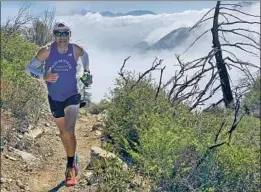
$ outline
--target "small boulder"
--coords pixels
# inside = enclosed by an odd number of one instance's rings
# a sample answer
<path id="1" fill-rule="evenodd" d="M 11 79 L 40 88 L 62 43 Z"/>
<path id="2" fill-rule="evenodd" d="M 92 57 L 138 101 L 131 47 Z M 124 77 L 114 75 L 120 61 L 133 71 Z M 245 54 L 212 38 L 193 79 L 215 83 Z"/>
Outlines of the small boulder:
<path id="1" fill-rule="evenodd" d="M 34 139 L 40 138 L 44 133 L 44 130 L 40 128 L 35 128 L 37 129 L 30 130 L 28 134 L 26 135 Z"/>
<path id="2" fill-rule="evenodd" d="M 18 155 L 22 157 L 22 158 L 27 164 L 32 165 L 36 164 L 40 162 L 40 159 L 36 157 L 30 153 L 23 151 L 19 151 L 21 150 L 14 149 L 14 153 L 16 153 Z"/>
<path id="3" fill-rule="evenodd" d="M 98 183 L 98 179 L 96 175 L 91 171 L 87 171 L 85 174 L 85 179 L 87 180 L 88 184 L 89 185 L 93 185 Z"/>
<path id="4" fill-rule="evenodd" d="M 96 129 L 95 134 L 97 137 L 101 137 L 102 136 L 102 132 L 98 130 L 97 131 Z"/>
<path id="5" fill-rule="evenodd" d="M 101 167 L 104 167 L 105 165 L 105 163 L 106 159 L 111 158 L 118 160 L 119 162 L 123 164 L 123 166 L 126 170 L 127 166 L 127 164 L 125 163 L 119 158 L 114 154 L 103 149 L 99 147 L 95 146 L 91 148 L 91 160 L 89 165 L 88 166 L 88 167 L 92 167 L 98 162 L 99 162 Z"/>

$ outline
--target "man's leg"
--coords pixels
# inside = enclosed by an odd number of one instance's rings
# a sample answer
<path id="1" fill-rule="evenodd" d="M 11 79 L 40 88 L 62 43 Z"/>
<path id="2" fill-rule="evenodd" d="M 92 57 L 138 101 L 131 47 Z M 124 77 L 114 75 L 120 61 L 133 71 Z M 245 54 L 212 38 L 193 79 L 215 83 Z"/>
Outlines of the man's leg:
<path id="1" fill-rule="evenodd" d="M 65 108 L 65 117 L 63 117 L 55 118 L 55 122 L 57 126 L 59 129 L 61 139 L 65 150 L 68 157 L 70 157 L 74 156 L 76 148 L 76 144 L 75 127 L 77 117 L 79 106 L 80 105 L 72 105 Z"/>
<path id="2" fill-rule="evenodd" d="M 76 147 L 77 141 L 76 143 L 75 127 L 77 118 L 79 109 L 79 104 L 77 105 L 70 105 L 65 108 L 64 128 L 65 130 L 65 141 L 67 148 L 67 156 L 69 157 L 73 157 L 75 153 L 76 149 Z"/>
<path id="3" fill-rule="evenodd" d="M 76 165 L 74 165 L 74 161 L 76 149 L 76 143 L 77 145 L 75 131 L 75 126 L 79 108 L 79 104 L 77 105 L 70 105 L 65 108 L 65 117 L 64 121 L 65 125 L 64 126 L 65 130 L 64 137 L 65 145 L 67 148 L 67 163 L 65 175 L 65 181 L 67 186 L 75 185 L 77 181 L 76 179 L 76 175 L 78 171 Z"/>
<path id="4" fill-rule="evenodd" d="M 67 166 L 65 176 L 66 174 L 66 185 L 71 186 L 69 185 L 73 185 L 77 182 L 75 177 L 78 171 L 76 166 L 74 166 L 74 161 L 76 149 L 76 144 L 77 144 L 76 140 L 75 127 L 79 109 L 80 105 L 80 100 L 81 96 L 79 95 L 74 95 L 66 100 L 64 103 L 64 115 L 65 113 L 64 122 L 64 129 L 65 131 L 63 135 L 64 137 L 65 145 L 67 148 Z"/>
<path id="5" fill-rule="evenodd" d="M 48 97 L 49 103 L 52 114 L 53 114 L 54 120 L 56 124 L 59 129 L 60 135 L 64 148 L 67 154 L 67 148 L 65 140 L 63 134 L 64 136 L 65 130 L 65 116 L 64 111 L 63 102 L 54 101 L 49 95 Z"/>
<path id="6" fill-rule="evenodd" d="M 74 96 L 69 98 L 64 102 L 60 102 L 54 101 L 49 97 L 48 96 L 49 99 L 50 107 L 56 123 L 58 127 L 60 132 L 60 136 L 67 156 L 67 161 L 66 180 L 66 184 L 68 185 L 72 185 L 76 183 L 75 173 L 77 169 L 75 167 L 75 171 L 73 174 L 72 170 L 74 158 L 75 149 L 76 149 L 75 127 L 75 126 L 79 108 L 80 96 Z"/>
<path id="7" fill-rule="evenodd" d="M 55 122 L 58 128 L 59 128 L 60 136 L 61 139 L 65 150 L 66 152 L 67 155 L 67 149 L 66 140 L 65 140 L 66 138 L 64 137 L 65 133 L 65 118 L 63 117 L 59 117 L 61 118 L 55 118 Z"/>

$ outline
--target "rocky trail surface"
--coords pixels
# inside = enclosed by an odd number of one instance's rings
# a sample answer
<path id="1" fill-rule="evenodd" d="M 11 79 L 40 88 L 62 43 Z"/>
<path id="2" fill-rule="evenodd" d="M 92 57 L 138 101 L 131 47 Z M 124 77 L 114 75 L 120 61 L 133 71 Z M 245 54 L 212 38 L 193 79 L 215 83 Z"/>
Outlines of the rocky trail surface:
<path id="1" fill-rule="evenodd" d="M 66 162 L 66 157 L 64 149 L 60 139 L 58 129 L 49 115 L 49 119 L 28 132 L 25 137 L 20 136 L 20 140 L 25 140 L 31 144 L 29 150 L 22 150 L 12 147 L 5 147 L 1 154 L 1 191 L 3 192 L 7 191 L 14 192 L 22 191 L 31 192 L 47 192 L 62 191 L 67 192 L 71 191 L 88 192 L 92 192 L 96 191 L 93 186 L 87 185 L 88 179 L 90 173 L 87 169 L 88 164 L 90 163 L 91 155 L 91 147 L 99 148 L 101 144 L 100 137 L 102 133 L 94 128 L 102 124 L 102 114 L 97 115 L 91 114 L 85 109 L 81 109 L 76 126 L 77 142 L 77 150 L 79 154 L 79 164 L 78 185 L 68 188 L 64 186 L 64 174 Z"/>

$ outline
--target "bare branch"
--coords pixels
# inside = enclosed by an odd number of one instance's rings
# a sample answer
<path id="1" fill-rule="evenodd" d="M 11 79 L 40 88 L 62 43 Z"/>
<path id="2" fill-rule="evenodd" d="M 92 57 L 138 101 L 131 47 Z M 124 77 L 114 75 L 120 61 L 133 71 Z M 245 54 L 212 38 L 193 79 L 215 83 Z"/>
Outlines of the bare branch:
<path id="1" fill-rule="evenodd" d="M 166 66 L 164 66 L 161 70 L 160 77 L 159 86 L 158 86 L 155 98 L 155 101 L 157 101 L 158 95 L 161 87 L 162 81 L 163 71 L 165 70 Z"/>
<path id="2" fill-rule="evenodd" d="M 211 30 L 209 29 L 205 31 L 200 35 L 200 36 L 196 38 L 197 39 L 192 42 L 192 44 L 181 54 L 185 54 L 196 42 L 208 32 Z"/>
<path id="3" fill-rule="evenodd" d="M 218 73 L 217 71 L 214 75 L 214 68 L 213 68 L 211 77 L 210 79 L 201 93 L 197 96 L 196 101 L 190 109 L 190 111 L 194 109 L 194 107 L 195 109 L 197 105 L 201 102 L 201 98 L 205 95 L 207 91 L 212 84 L 214 80 L 218 74 Z M 211 93 L 209 98 L 212 97 Z"/>
<path id="4" fill-rule="evenodd" d="M 180 59 L 180 56 L 176 55 L 177 61 L 178 61 L 181 68 L 179 71 L 176 71 L 175 76 L 170 79 L 167 84 L 167 85 L 173 82 L 173 85 L 168 95 L 168 99 L 172 106 L 174 105 L 174 102 L 177 103 L 181 102 L 183 100 L 192 99 L 192 102 L 195 98 L 197 100 L 198 98 L 198 101 L 194 103 L 193 108 L 197 106 L 202 104 L 202 102 L 212 97 L 213 96 L 210 96 L 204 99 L 202 99 L 205 94 L 215 81 L 216 77 L 213 78 L 208 85 L 204 89 L 200 91 L 198 85 L 199 82 L 202 78 L 208 71 L 212 70 L 212 74 L 215 67 L 213 63 L 211 61 L 215 55 L 216 49 L 212 49 L 208 54 L 207 56 L 200 58 L 184 64 Z M 197 68 L 201 68 L 196 72 L 194 72 L 194 76 L 193 74 L 189 79 L 186 75 L 184 82 L 180 83 L 180 78 L 185 76 L 184 75 L 185 70 L 186 71 L 191 71 L 189 70 L 194 69 Z M 205 68 L 207 62 L 212 66 L 208 68 Z M 190 89 L 189 93 L 184 94 L 183 91 Z M 194 96 L 199 95 L 196 97 Z"/>
<path id="5" fill-rule="evenodd" d="M 213 58 L 213 57 L 217 51 L 217 50 L 213 48 L 207 55 L 207 56 L 196 59 L 192 61 L 186 63 L 186 67 L 189 69 L 195 68 L 198 67 L 202 67 L 202 65 L 197 65 L 199 64 L 203 61 L 204 61 L 203 63 L 204 65 L 209 58 Z M 181 62 L 180 58 L 177 58 L 177 61 L 178 59 L 180 65 L 185 65 Z M 187 70 L 186 68 L 185 72 Z M 190 66 L 191 65 L 193 66 Z"/>
<path id="6" fill-rule="evenodd" d="M 242 5 L 236 4 L 231 4 L 227 3 L 225 4 L 221 3 L 220 5 L 227 6 L 235 6 L 242 7 Z"/>
<path id="7" fill-rule="evenodd" d="M 242 68 L 241 67 L 241 71 L 243 69 L 244 71 L 243 66 L 244 65 L 248 66 L 259 69 L 261 68 L 257 66 L 248 62 L 245 62 L 238 60 L 236 57 L 237 61 L 236 61 L 232 59 L 228 56 L 224 59 L 225 60 L 223 61 L 228 60 L 234 63 L 239 64 L 240 64 Z"/>
<path id="8" fill-rule="evenodd" d="M 256 22 L 244 21 L 236 21 L 232 22 L 224 23 L 225 22 L 219 23 L 218 27 L 219 26 L 226 25 L 241 24 L 259 24 L 260 26 L 260 22 Z"/>
<path id="9" fill-rule="evenodd" d="M 229 22 L 228 18 L 223 14 L 220 14 L 221 16 L 225 18 L 227 22 Z"/>
<path id="10" fill-rule="evenodd" d="M 230 60 L 232 62 L 240 65 L 241 67 L 241 68 L 238 66 L 234 66 L 236 65 L 225 63 L 229 66 L 230 65 L 236 68 L 237 68 L 245 73 L 246 71 L 245 69 L 244 71 L 244 66 L 247 67 L 247 66 L 255 68 L 260 69 L 260 67 L 253 64 L 254 63 L 246 62 L 242 61 L 238 59 L 236 55 L 230 51 L 226 50 L 227 49 L 222 49 L 223 52 L 226 52 L 232 55 L 236 60 L 236 61 L 232 59 L 228 56 L 224 59 L 224 61 L 226 60 Z"/>
<path id="11" fill-rule="evenodd" d="M 244 15 L 251 16 L 251 17 L 260 18 L 260 16 L 249 14 L 236 9 L 233 9 L 225 7 L 220 7 L 220 9 L 225 9 L 226 10 L 238 12 Z"/>
<path id="12" fill-rule="evenodd" d="M 241 19 L 240 18 L 229 13 L 221 12 L 219 13 L 222 15 L 227 15 L 236 19 L 240 21 L 245 21 Z"/>
<path id="13" fill-rule="evenodd" d="M 252 52 L 245 49 L 240 46 L 240 45 L 249 46 L 253 47 L 259 50 L 261 49 L 251 44 L 243 43 L 236 43 L 234 44 L 221 44 L 221 46 L 228 46 L 235 47 L 244 51 L 258 57 L 259 58 L 258 54 Z"/>
<path id="14" fill-rule="evenodd" d="M 28 27 L 24 32 L 25 38 L 27 41 L 33 42 L 38 45 L 40 46 L 44 46 L 52 40 L 52 28 L 54 20 L 55 14 L 55 9 L 53 8 L 51 9 L 46 9 L 43 13 L 39 15 L 39 17 L 34 19 L 32 22 L 32 27 Z"/>
<path id="15" fill-rule="evenodd" d="M 238 60 L 237 56 L 233 53 L 232 52 L 225 49 L 222 49 L 222 52 L 226 52 L 230 54 L 236 59 Z"/>
<path id="16" fill-rule="evenodd" d="M 237 100 L 235 108 L 235 112 L 234 119 L 233 123 L 229 131 L 228 130 L 229 135 L 229 139 L 228 144 L 229 145 L 231 141 L 232 135 L 236 128 L 238 124 L 242 119 L 244 116 L 243 114 L 240 118 L 239 120 L 238 118 L 240 106 L 240 99 L 242 95 L 241 94 Z"/>
<path id="17" fill-rule="evenodd" d="M 205 22 L 203 20 L 211 11 L 215 9 L 215 7 L 211 8 L 205 15 L 204 13 L 203 17 L 193 26 L 192 27 L 190 30 L 190 31 L 199 25 L 203 22 Z"/>
<path id="18" fill-rule="evenodd" d="M 209 71 L 213 69 L 213 67 L 211 67 L 206 69 L 205 69 L 200 72 L 199 72 L 192 76 L 188 81 L 187 77 L 185 80 L 176 91 L 175 94 L 172 99 L 172 105 L 174 105 L 174 102 L 179 100 L 180 99 L 182 98 L 179 98 L 179 94 L 181 94 L 186 88 L 194 86 L 200 81 L 203 75 L 204 74 Z M 172 89 L 173 91 L 175 86 L 176 88 L 178 85 L 179 84 L 174 84 Z M 192 93 L 190 96 L 194 95 L 196 93 Z"/>
<path id="19" fill-rule="evenodd" d="M 212 145 L 214 146 L 209 147 L 209 150 L 212 150 L 225 144 L 227 143 L 225 142 L 221 142 L 223 143 Z"/>
<path id="20" fill-rule="evenodd" d="M 197 169 L 203 162 L 211 151 L 227 143 L 225 142 L 221 142 L 223 143 L 212 145 L 214 146 L 209 147 L 203 156 L 197 163 L 195 168 Z"/>
<path id="21" fill-rule="evenodd" d="M 221 86 L 222 85 L 218 85 L 217 87 L 212 90 L 208 97 L 200 101 L 201 103 L 211 98 Z M 213 81 L 212 85 L 214 83 Z"/>
<path id="22" fill-rule="evenodd" d="M 127 81 L 127 80 L 124 75 L 123 69 L 125 66 L 126 62 L 130 57 L 131 56 L 128 57 L 125 59 L 123 64 L 121 68 L 119 73 L 118 73 L 125 81 L 126 83 Z"/>
<path id="23" fill-rule="evenodd" d="M 224 99 L 223 98 L 218 101 L 219 102 L 214 103 L 202 111 L 205 112 L 206 112 L 210 110 L 216 106 L 218 106 Z"/>
<path id="24" fill-rule="evenodd" d="M 260 33 L 256 31 L 251 30 L 242 28 L 232 28 L 234 29 L 224 30 L 223 31 L 231 32 L 232 31 L 243 31 L 256 34 L 256 35 L 260 36 Z M 223 30 L 218 29 L 221 31 Z"/>
<path id="25" fill-rule="evenodd" d="M 228 30 L 220 29 L 218 30 L 222 32 L 223 35 L 223 32 L 228 33 L 232 33 L 237 35 L 240 36 L 244 37 L 249 40 L 256 44 L 258 46 L 260 46 L 260 43 L 256 42 L 253 38 L 250 38 L 250 37 L 240 33 L 236 32 L 232 29 L 233 30 Z"/>
<path id="26" fill-rule="evenodd" d="M 231 44 L 230 43 L 226 38 L 224 35 L 224 33 L 222 33 L 222 36 L 219 35 L 220 38 L 224 40 L 227 44 Z"/>
<path id="27" fill-rule="evenodd" d="M 155 64 L 155 63 L 157 59 L 158 58 L 156 58 L 153 63 L 151 68 L 144 72 L 143 74 L 139 75 L 139 77 L 135 84 L 132 85 L 130 89 L 133 90 L 134 87 L 137 86 L 140 81 L 149 73 L 154 70 L 159 66 L 160 66 L 163 60 L 161 58 L 158 63 Z"/>
<path id="28" fill-rule="evenodd" d="M 217 133 L 215 137 L 214 142 L 217 143 L 217 141 L 222 129 L 226 123 L 227 121 L 227 119 L 223 119 L 221 126 Z"/>
<path id="29" fill-rule="evenodd" d="M 14 18 L 9 17 L 4 27 L 4 29 L 6 33 L 6 35 L 10 36 L 11 35 L 15 32 L 17 32 L 24 26 L 29 23 L 34 19 L 29 13 L 29 11 L 28 11 L 31 6 L 31 3 L 27 2 L 24 2 L 22 6 L 19 10 L 17 16 L 13 17 Z"/>
<path id="30" fill-rule="evenodd" d="M 253 84 L 254 84 L 256 80 L 255 79 L 253 76 L 253 75 L 250 71 L 247 65 L 245 65 L 245 69 L 244 69 L 247 79 L 251 81 L 253 86 Z M 260 70 L 260 67 L 257 68 Z"/>

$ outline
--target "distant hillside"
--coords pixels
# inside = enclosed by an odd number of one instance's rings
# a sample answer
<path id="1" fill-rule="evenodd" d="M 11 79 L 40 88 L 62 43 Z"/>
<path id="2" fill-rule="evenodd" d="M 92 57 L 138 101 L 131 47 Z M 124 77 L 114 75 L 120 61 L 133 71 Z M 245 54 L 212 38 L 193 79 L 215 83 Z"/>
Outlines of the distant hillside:
<path id="1" fill-rule="evenodd" d="M 172 31 L 155 43 L 146 49 L 151 50 L 157 50 L 168 49 L 172 49 L 178 46 L 183 42 L 189 37 L 189 29 L 191 28 L 182 27 L 177 29 L 176 29 Z"/>
<path id="2" fill-rule="evenodd" d="M 81 15 L 86 15 L 88 13 L 98 13 L 105 17 L 112 17 L 129 16 L 137 16 L 148 15 L 148 14 L 152 15 L 156 15 L 157 14 L 153 12 L 148 10 L 136 10 L 125 13 L 114 13 L 109 11 L 95 12 L 88 10 L 83 9 L 78 13 Z"/>
<path id="3" fill-rule="evenodd" d="M 172 49 L 176 47 L 177 47 L 189 37 L 189 29 L 191 28 L 184 27 L 180 27 L 182 28 L 178 28 L 172 31 L 163 37 L 155 43 L 150 46 L 148 44 L 146 41 L 142 41 L 134 45 L 133 48 L 141 51 L 156 50 Z"/>

